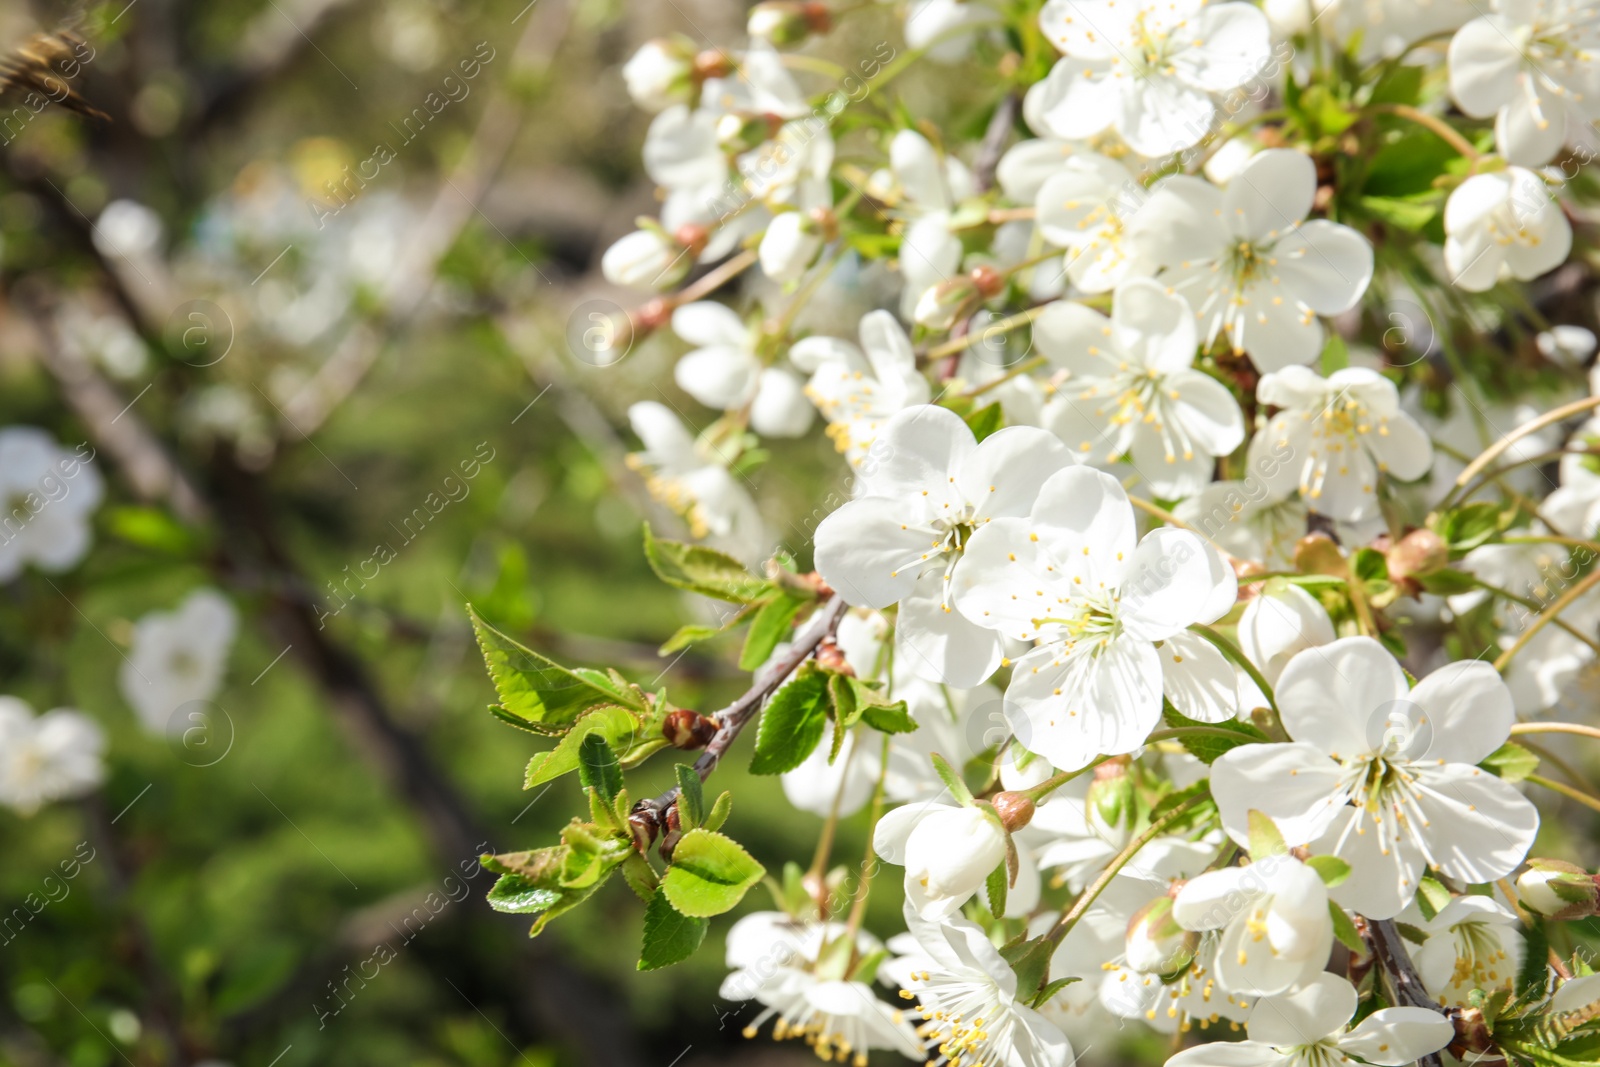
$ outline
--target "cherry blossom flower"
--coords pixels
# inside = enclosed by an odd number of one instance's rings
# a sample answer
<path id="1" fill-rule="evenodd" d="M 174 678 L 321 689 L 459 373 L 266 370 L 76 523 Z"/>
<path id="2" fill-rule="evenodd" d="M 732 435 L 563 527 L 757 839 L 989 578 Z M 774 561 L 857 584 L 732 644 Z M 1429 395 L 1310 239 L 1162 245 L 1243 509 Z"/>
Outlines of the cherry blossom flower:
<path id="1" fill-rule="evenodd" d="M 72 708 L 57 708 L 36 717 L 29 704 L 13 696 L 0 696 L 0 802 L 24 815 L 31 815 L 47 802 L 82 795 L 96 789 L 106 777 L 102 757 L 105 744 L 103 732 L 93 720 Z"/>
<path id="2" fill-rule="evenodd" d="M 1143 0 L 1131 3 L 1114 0 L 1050 0 L 1039 14 L 1042 31 L 1065 57 L 1055 65 L 1046 83 L 1050 86 L 1043 109 L 1053 132 L 1065 138 L 1085 138 L 1112 126 L 1141 156 L 1158 157 L 1195 145 L 1209 132 L 1216 110 L 1210 94 L 1240 87 L 1269 64 L 1271 29 L 1258 7 L 1238 2 L 1207 4 L 1200 0 Z"/>
<path id="3" fill-rule="evenodd" d="M 1353 636 L 1296 655 L 1275 686 L 1280 717 L 1292 743 L 1244 745 L 1227 751 L 1212 765 L 1212 789 L 1226 831 L 1239 842 L 1248 840 L 1247 812 L 1255 807 L 1274 820 L 1289 846 L 1309 845 L 1314 852 L 1343 858 L 1357 874 L 1331 891 L 1334 899 L 1372 919 L 1393 918 L 1412 900 L 1425 866 L 1470 884 L 1489 882 L 1515 871 L 1533 840 L 1539 821 L 1537 810 L 1514 787 L 1475 765 L 1506 741 L 1513 719 L 1511 694 L 1490 664 L 1475 659 L 1447 664 L 1410 688 L 1398 663 L 1376 640 Z"/>
<path id="4" fill-rule="evenodd" d="M 1454 898 L 1431 919 L 1417 923 L 1428 939 L 1416 953 L 1417 968 L 1429 992 L 1446 1007 L 1469 1007 L 1471 992 L 1480 989 L 1488 993 L 1513 987 L 1521 966 L 1525 943 L 1517 928 L 1517 916 L 1492 897 L 1467 895 Z"/>
<path id="5" fill-rule="evenodd" d="M 764 559 L 772 545 L 761 515 L 749 493 L 724 464 L 703 456 L 696 442 L 670 408 L 648 400 L 629 407 L 630 424 L 646 448 L 627 457 L 630 466 L 646 473 L 646 483 L 652 495 L 684 519 L 692 536 L 753 566 Z"/>
<path id="6" fill-rule="evenodd" d="M 1109 291 L 1126 278 L 1152 276 L 1160 265 L 1145 248 L 1150 242 L 1135 240 L 1127 226 L 1148 196 L 1125 164 L 1090 151 L 1070 155 L 1039 188 L 1036 195 L 1036 223 L 1041 235 L 1050 243 L 1067 249 L 1063 267 L 1077 289 L 1090 294 Z"/>
<path id="7" fill-rule="evenodd" d="M 1135 233 L 1164 268 L 1158 279 L 1187 300 L 1195 312 L 1205 345 L 1224 333 L 1235 351 L 1246 353 L 1264 373 L 1312 361 L 1322 350 L 1324 333 L 1317 316 L 1339 315 L 1357 304 L 1373 274 L 1373 250 L 1366 238 L 1348 227 L 1322 219 L 1307 221 L 1317 186 L 1315 166 L 1307 155 L 1290 149 L 1271 149 L 1257 154 L 1221 189 L 1200 178 L 1176 174 L 1157 185 L 1131 225 Z"/>
<path id="8" fill-rule="evenodd" d="M 1167 1059 L 1167 1067 L 1313 1067 L 1356 1060 L 1383 1067 L 1400 1067 L 1441 1049 L 1455 1039 L 1454 1027 L 1446 1017 L 1431 1009 L 1415 1007 L 1387 1007 L 1374 1012 L 1353 1028 L 1349 1024 L 1357 1009 L 1357 992 L 1345 978 L 1323 973 L 1293 993 L 1261 1000 L 1248 1021 L 1249 1040 L 1233 1043 L 1206 1043 L 1186 1049 Z"/>
<path id="9" fill-rule="evenodd" d="M 889 947 L 900 954 L 881 965 L 884 976 L 900 984 L 903 997 L 917 999 L 925 1021 L 917 1032 L 926 1044 L 930 1060 L 937 1055 L 950 1063 L 990 1064 L 996 1067 L 1064 1067 L 1075 1060 L 1071 1044 L 1057 1026 L 1017 999 L 1017 975 L 977 924 L 958 918 L 943 922 L 929 922 L 908 905 L 905 913 L 908 934 L 891 940 Z"/>
<path id="10" fill-rule="evenodd" d="M 118 680 L 124 698 L 133 706 L 145 728 L 153 732 L 179 734 L 196 725 L 192 716 L 176 714 L 188 704 L 212 700 L 221 687 L 229 654 L 237 631 L 238 615 L 231 601 L 213 589 L 203 588 L 191 593 L 175 611 L 146 613 L 135 625 L 132 646 L 119 671 Z"/>
<path id="11" fill-rule="evenodd" d="M 988 875 L 1006 859 L 1006 834 L 994 814 L 979 807 L 929 801 L 895 808 L 880 819 L 874 833 L 874 850 L 886 862 L 905 867 L 905 889 L 908 907 L 927 920 L 948 920 L 983 884 Z"/>
<path id="12" fill-rule="evenodd" d="M 1244 439 L 1244 421 L 1236 400 L 1224 384 L 1192 367 L 1196 344 L 1194 324 L 1186 304 L 1154 282 L 1140 279 L 1123 283 L 1115 293 L 1111 318 L 1075 302 L 1054 302 L 1034 323 L 1034 345 L 1056 366 L 1068 370 L 1071 375 L 1046 413 L 1047 425 L 1086 459 L 1093 452 L 1108 462 L 1127 459 L 1157 497 L 1169 499 L 1191 496 L 1209 483 L 1216 457 L 1231 454 Z"/>
<path id="13" fill-rule="evenodd" d="M 1233 670 L 1219 652 L 1192 643 L 1181 646 L 1188 655 L 1158 652 L 1156 645 L 1181 635 L 1190 624 L 1218 619 L 1234 602 L 1235 577 L 1193 532 L 1160 528 L 1136 543 L 1133 511 L 1120 484 L 1102 472 L 1080 467 L 1061 471 L 1047 480 L 1027 518 L 996 518 L 977 530 L 966 544 L 965 559 L 953 578 L 956 606 L 972 622 L 1039 645 L 1016 662 L 1007 694 L 1007 717 L 1024 746 L 1067 770 L 1084 766 L 1097 755 L 1133 752 L 1160 719 L 1163 685 L 1185 713 L 1208 722 L 1233 716 L 1230 703 L 1184 700 L 1195 692 L 1233 692 Z"/>
<path id="14" fill-rule="evenodd" d="M 676 103 L 688 103 L 694 95 L 693 81 L 695 50 L 692 42 L 682 36 L 650 40 L 640 47 L 622 68 L 621 72 L 630 96 L 637 105 L 650 111 L 660 111 Z"/>
<path id="15" fill-rule="evenodd" d="M 714 302 L 696 302 L 679 307 L 672 313 L 672 330 L 685 341 L 700 346 L 680 359 L 673 374 L 679 386 L 701 403 L 720 410 L 736 411 L 749 407 L 751 429 L 767 437 L 798 437 L 810 427 L 815 411 L 803 395 L 803 386 L 796 376 L 783 368 L 764 366 L 754 350 L 761 340 L 760 331 L 744 323 L 731 309 Z"/>
<path id="16" fill-rule="evenodd" d="M 1572 244 L 1570 223 L 1538 174 L 1514 165 L 1502 171 L 1471 176 L 1449 195 L 1443 220 L 1447 237 L 1444 247 L 1445 264 L 1456 286 L 1475 293 L 1489 289 L 1505 276 L 1526 281 L 1547 273 L 1566 260 Z"/>
<path id="17" fill-rule="evenodd" d="M 1236 994 L 1259 996 L 1278 995 L 1314 979 L 1327 963 L 1333 940 L 1326 887 L 1317 872 L 1289 854 L 1265 856 L 1243 867 L 1228 867 L 1200 874 L 1186 883 L 1176 896 L 1172 916 L 1181 927 L 1194 931 L 1222 930 L 1216 952 L 1215 977 L 1224 989 Z"/>
<path id="18" fill-rule="evenodd" d="M 1378 487 L 1380 474 L 1403 480 L 1417 479 L 1429 470 L 1433 452 L 1431 443 L 1415 420 L 1401 410 L 1395 385 L 1375 371 L 1350 366 L 1325 379 L 1308 368 L 1292 367 L 1264 376 L 1257 390 L 1258 402 L 1281 408 L 1261 433 L 1293 458 L 1278 469 L 1273 480 L 1279 487 L 1296 485 L 1310 509 L 1338 520 L 1357 523 L 1378 515 Z"/>
<path id="19" fill-rule="evenodd" d="M 1451 93 L 1464 112 L 1476 118 L 1495 117 L 1496 145 L 1509 162 L 1535 168 L 1549 161 L 1564 144 L 1586 134 L 1591 123 L 1600 118 L 1600 27 L 1596 26 L 1592 6 L 1585 0 L 1501 0 L 1490 5 L 1491 10 L 1461 27 L 1451 40 L 1448 55 Z"/>
<path id="20" fill-rule="evenodd" d="M 998 668 L 1002 652 L 1000 635 L 969 620 L 951 608 L 951 582 L 973 533 L 1000 516 L 1023 516 L 1046 479 L 1072 462 L 1067 450 L 1051 433 L 1032 427 L 1008 427 L 977 443 L 970 428 L 952 411 L 934 406 L 920 406 L 900 412 L 887 422 L 873 449 L 873 462 L 863 468 L 857 496 L 820 523 L 815 536 L 817 570 L 849 603 L 881 609 L 899 602 L 898 646 L 908 669 L 917 676 L 967 689 L 984 681 Z"/>
<path id="21" fill-rule="evenodd" d="M 803 1039 L 823 1060 L 849 1061 L 856 1067 L 865 1067 L 871 1049 L 891 1050 L 913 1059 L 921 1058 L 921 1043 L 901 1012 L 879 999 L 867 983 L 817 974 L 816 964 L 825 945 L 848 933 L 841 923 L 799 923 L 780 913 L 758 912 L 743 917 L 727 932 L 726 963 L 731 969 L 719 993 L 726 1000 L 758 1000 L 765 1009 L 743 1028 L 744 1037 L 753 1038 L 767 1021 L 774 1018 L 774 1040 Z M 860 934 L 857 949 L 870 954 L 879 947 L 874 939 Z"/>
<path id="22" fill-rule="evenodd" d="M 830 425 L 829 434 L 839 451 L 858 467 L 863 464 L 876 437 L 890 417 L 908 407 L 925 404 L 931 396 L 927 381 L 917 369 L 915 353 L 902 327 L 889 312 L 875 311 L 863 317 L 860 324 L 861 348 L 837 338 L 814 336 L 799 341 L 790 349 L 790 360 L 796 367 L 812 373 L 804 391 Z"/>
<path id="23" fill-rule="evenodd" d="M 61 446 L 47 432 L 30 427 L 11 427 L 0 430 L 0 582 L 12 579 L 30 564 L 50 573 L 68 570 L 84 557 L 93 539 L 90 518 L 104 494 L 100 473 L 84 454 L 86 447 L 71 452 Z"/>

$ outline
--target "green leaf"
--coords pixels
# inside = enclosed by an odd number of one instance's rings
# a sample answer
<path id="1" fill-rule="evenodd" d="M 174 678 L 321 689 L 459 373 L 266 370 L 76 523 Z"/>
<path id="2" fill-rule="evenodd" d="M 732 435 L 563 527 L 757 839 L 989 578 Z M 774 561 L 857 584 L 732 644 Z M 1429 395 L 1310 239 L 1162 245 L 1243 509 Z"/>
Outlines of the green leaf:
<path id="1" fill-rule="evenodd" d="M 959 804 L 970 807 L 974 802 L 973 796 L 958 772 L 938 753 L 931 753 L 931 762 L 937 774 Z"/>
<path id="2" fill-rule="evenodd" d="M 692 645 L 716 636 L 726 630 L 728 626 L 713 626 L 698 624 L 687 624 L 680 627 L 658 650 L 659 655 L 668 656 Z"/>
<path id="3" fill-rule="evenodd" d="M 1028 1005 L 1037 1010 L 1053 999 L 1057 993 L 1069 985 L 1082 980 L 1079 976 L 1068 976 L 1048 982 Z"/>
<path id="4" fill-rule="evenodd" d="M 629 887 L 643 900 L 649 902 L 659 885 L 659 878 L 647 859 L 637 852 L 631 852 L 618 867 Z"/>
<path id="5" fill-rule="evenodd" d="M 1009 877 L 1006 863 L 1002 862 L 991 871 L 985 881 L 986 895 L 990 912 L 996 918 L 1003 917 L 1006 908 L 1009 883 Z"/>
<path id="6" fill-rule="evenodd" d="M 685 831 L 695 829 L 703 824 L 705 816 L 702 780 L 691 765 L 677 764 L 675 770 L 679 790 L 678 809 L 681 829 Z"/>
<path id="7" fill-rule="evenodd" d="M 1321 354 L 1321 371 L 1324 376 L 1331 376 L 1334 372 L 1347 368 L 1349 364 L 1349 356 L 1348 347 L 1341 336 L 1335 333 L 1331 335 Z"/>
<path id="8" fill-rule="evenodd" d="M 567 848 L 559 876 L 560 885 L 565 888 L 581 888 L 595 885 L 605 878 L 633 852 L 631 837 L 624 837 L 614 833 L 608 833 L 595 824 L 587 824 L 575 819 L 562 832 L 562 839 Z"/>
<path id="9" fill-rule="evenodd" d="M 1452 556 L 1458 556 L 1484 544 L 1504 530 L 1515 513 L 1503 513 L 1497 505 L 1486 501 L 1478 501 L 1453 509 L 1435 520 L 1435 531 L 1450 545 Z"/>
<path id="10" fill-rule="evenodd" d="M 1240 735 L 1236 742 L 1211 733 L 1195 736 L 1184 736 L 1179 739 L 1180 743 L 1191 755 L 1208 765 L 1225 752 L 1244 744 L 1264 743 L 1269 740 L 1266 734 L 1252 725 L 1233 720 L 1214 723 L 1204 723 L 1189 719 L 1178 711 L 1167 701 L 1164 705 L 1163 718 L 1166 725 L 1173 728 L 1201 726 L 1211 731 L 1219 730 Z"/>
<path id="11" fill-rule="evenodd" d="M 1540 762 L 1539 757 L 1529 750 L 1514 742 L 1509 741 L 1480 762 L 1478 766 L 1509 782 L 1515 782 L 1523 780 L 1536 771 Z"/>
<path id="12" fill-rule="evenodd" d="M 1451 902 L 1452 896 L 1449 890 L 1440 882 L 1430 874 L 1424 874 L 1418 884 L 1418 893 L 1416 899 L 1424 918 L 1431 921 L 1437 913 Z"/>
<path id="13" fill-rule="evenodd" d="M 607 705 L 584 714 L 561 739 L 554 750 L 533 756 L 526 771 L 524 788 L 532 788 L 579 769 L 581 747 L 591 735 L 602 739 L 613 752 L 622 752 L 632 763 L 667 744 L 655 717 L 643 718 L 622 707 Z"/>
<path id="14" fill-rule="evenodd" d="M 779 774 L 795 769 L 810 755 L 822 738 L 829 702 L 828 675 L 808 661 L 795 677 L 776 692 L 763 711 L 756 738 L 755 752 L 750 768 L 751 773 L 761 775 Z"/>
<path id="15" fill-rule="evenodd" d="M 685 915 L 707 917 L 725 913 L 737 905 L 751 886 L 761 879 L 765 871 L 741 846 L 726 836 L 697 828 L 683 835 L 673 852 L 672 863 L 662 881 L 662 889 L 674 907 Z"/>
<path id="16" fill-rule="evenodd" d="M 1250 809 L 1247 814 L 1248 830 L 1249 854 L 1253 862 L 1260 862 L 1270 857 L 1284 855 L 1288 850 L 1282 835 L 1269 816 L 1257 809 Z"/>
<path id="17" fill-rule="evenodd" d="M 912 718 L 904 701 L 900 701 L 887 705 L 869 705 L 863 710 L 862 721 L 872 729 L 885 733 L 907 733 L 915 731 L 918 727 L 916 721 Z"/>
<path id="18" fill-rule="evenodd" d="M 1421 233 L 1438 215 L 1440 205 L 1436 194 L 1426 193 L 1415 198 L 1402 197 L 1362 196 L 1357 201 L 1361 209 L 1371 216 L 1396 228 L 1411 233 Z"/>
<path id="19" fill-rule="evenodd" d="M 964 421 L 972 432 L 977 441 L 981 442 L 1004 426 L 1003 407 L 998 403 L 992 403 L 984 407 L 979 408 L 964 417 Z"/>
<path id="20" fill-rule="evenodd" d="M 1361 548 L 1355 552 L 1352 561 L 1352 574 L 1363 582 L 1379 582 L 1388 580 L 1388 569 L 1386 557 L 1382 553 L 1370 548 Z"/>
<path id="21" fill-rule="evenodd" d="M 579 750 L 579 769 L 580 779 L 584 787 L 596 790 L 599 794 L 608 800 L 614 798 L 621 789 L 623 784 L 621 767 L 614 752 L 602 737 L 596 733 L 585 734 Z"/>
<path id="22" fill-rule="evenodd" d="M 1027 1002 L 1046 985 L 1052 956 L 1056 946 L 1045 935 L 1025 940 L 1021 936 L 1000 948 L 1000 953 L 1017 976 L 1017 999 Z"/>
<path id="23" fill-rule="evenodd" d="M 1449 596 L 1469 592 L 1477 587 L 1477 581 L 1468 573 L 1448 568 L 1443 568 L 1415 578 L 1426 593 L 1442 596 Z"/>
<path id="24" fill-rule="evenodd" d="M 705 817 L 702 824 L 703 828 L 710 831 L 718 831 L 726 821 L 731 811 L 731 793 L 724 790 L 718 797 Z"/>
<path id="25" fill-rule="evenodd" d="M 575 888 L 560 885 L 560 878 L 569 850 L 565 845 L 526 852 L 484 858 L 484 865 L 502 875 L 488 893 L 488 902 L 495 910 L 518 914 L 538 914 L 537 918 L 530 930 L 530 936 L 537 936 L 549 921 L 586 900 L 601 883 Z"/>
<path id="26" fill-rule="evenodd" d="M 163 509 L 144 506 L 121 506 L 107 509 L 105 513 L 107 527 L 112 536 L 139 547 L 171 556 L 190 556 L 201 550 L 206 542 L 198 530 L 184 525 Z"/>
<path id="27" fill-rule="evenodd" d="M 1353 952 L 1362 953 L 1366 952 L 1366 947 L 1359 933 L 1347 913 L 1338 905 L 1330 900 L 1328 905 L 1334 936 Z"/>
<path id="28" fill-rule="evenodd" d="M 685 915 L 673 908 L 664 889 L 658 889 L 650 898 L 645 912 L 642 950 L 637 966 L 638 970 L 652 970 L 682 961 L 694 953 L 703 942 L 710 923 L 705 918 Z"/>
<path id="29" fill-rule="evenodd" d="M 1545 921 L 1537 920 L 1526 928 L 1523 960 L 1515 984 L 1515 990 L 1520 995 L 1527 995 L 1544 989 L 1548 980 L 1550 948 Z"/>
<path id="30" fill-rule="evenodd" d="M 568 669 L 531 650 L 485 623 L 469 605 L 468 609 L 477 639 L 499 698 L 499 706 L 505 713 L 534 724 L 561 726 L 573 722 L 587 710 L 602 704 L 614 704 L 643 712 L 646 707 L 643 696 L 636 688 L 619 681 L 617 677 L 586 668 Z"/>
<path id="31" fill-rule="evenodd" d="M 652 568 L 661 580 L 674 587 L 735 603 L 747 603 L 770 593 L 773 583 L 751 575 L 741 563 L 725 553 L 703 546 L 656 539 L 647 523 L 644 529 L 645 555 Z"/>
<path id="32" fill-rule="evenodd" d="M 1351 867 L 1347 862 L 1333 855 L 1311 856 L 1305 861 L 1318 875 L 1326 887 L 1333 888 L 1343 883 L 1351 872 Z"/>
<path id="33" fill-rule="evenodd" d="M 791 634 L 793 620 L 806 601 L 781 593 L 763 605 L 752 620 L 739 660 L 740 670 L 755 671 L 768 661 L 776 647 Z"/>

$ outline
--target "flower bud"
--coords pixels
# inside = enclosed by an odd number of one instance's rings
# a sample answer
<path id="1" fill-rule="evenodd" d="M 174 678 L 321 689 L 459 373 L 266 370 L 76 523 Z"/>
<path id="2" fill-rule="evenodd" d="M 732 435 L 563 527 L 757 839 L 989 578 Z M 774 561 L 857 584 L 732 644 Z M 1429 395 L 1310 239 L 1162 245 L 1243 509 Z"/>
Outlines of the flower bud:
<path id="1" fill-rule="evenodd" d="M 686 277 L 694 261 L 689 249 L 657 229 L 646 228 L 634 231 L 614 243 L 603 255 L 601 265 L 603 274 L 612 284 L 639 289 L 666 290 L 676 285 Z"/>
<path id="2" fill-rule="evenodd" d="M 1000 818 L 1002 825 L 1008 834 L 1015 833 L 1030 823 L 1035 813 L 1035 803 L 1026 795 L 1020 792 L 1004 791 L 993 796 L 990 801 Z"/>
<path id="3" fill-rule="evenodd" d="M 1135 913 L 1128 924 L 1126 938 L 1126 956 L 1129 968 L 1140 973 L 1171 977 L 1186 969 L 1195 957 L 1200 937 L 1199 932 L 1186 930 L 1179 926 L 1173 915 L 1174 900 L 1170 894 L 1155 899 Z"/>
<path id="4" fill-rule="evenodd" d="M 818 646 L 814 657 L 819 667 L 847 676 L 855 676 L 855 670 L 847 661 L 843 652 L 836 643 L 829 639 L 824 639 Z"/>
<path id="5" fill-rule="evenodd" d="M 747 31 L 752 38 L 767 41 L 776 46 L 790 46 L 802 43 L 812 34 L 826 34 L 832 27 L 832 14 L 824 3 L 795 0 L 765 0 L 751 9 L 747 24 Z"/>
<path id="6" fill-rule="evenodd" d="M 1316 532 L 1301 538 L 1295 545 L 1294 562 L 1298 571 L 1307 574 L 1323 574 L 1342 577 L 1348 573 L 1348 564 L 1337 544 L 1324 533 Z"/>
<path id="7" fill-rule="evenodd" d="M 1407 534 L 1386 551 L 1386 561 L 1390 578 L 1398 582 L 1412 577 L 1425 575 L 1444 567 L 1449 561 L 1450 553 L 1449 544 L 1435 532 L 1425 528 L 1418 528 Z"/>
<path id="8" fill-rule="evenodd" d="M 981 298 L 981 294 L 975 282 L 969 276 L 959 276 L 929 287 L 921 296 L 915 306 L 913 318 L 917 324 L 936 330 L 947 330 L 954 326 L 964 310 L 976 304 Z"/>
<path id="9" fill-rule="evenodd" d="M 774 282 L 783 283 L 798 279 L 817 257 L 825 242 L 822 229 L 813 218 L 802 212 L 785 212 L 778 215 L 770 222 L 758 248 L 759 262 L 764 273 Z"/>
<path id="10" fill-rule="evenodd" d="M 731 112 L 722 116 L 717 122 L 716 131 L 719 145 L 725 151 L 736 154 L 742 154 L 756 150 L 776 136 L 783 123 L 782 117 L 772 114 L 751 115 Z"/>
<path id="11" fill-rule="evenodd" d="M 1538 915 L 1565 921 L 1596 915 L 1600 886 L 1587 871 L 1566 862 L 1544 859 L 1530 859 L 1527 870 L 1517 879 L 1517 889 L 1523 906 Z"/>
<path id="12" fill-rule="evenodd" d="M 663 734 L 672 747 L 687 751 L 704 748 L 717 733 L 719 728 L 715 720 L 688 709 L 677 709 L 668 714 L 663 724 Z"/>
<path id="13" fill-rule="evenodd" d="M 1131 821 L 1135 807 L 1135 797 L 1133 784 L 1127 773 L 1128 757 L 1118 757 L 1096 766 L 1086 798 L 1088 807 L 1107 827 L 1115 827 L 1125 820 Z"/>
<path id="14" fill-rule="evenodd" d="M 621 70 L 630 96 L 637 105 L 650 111 L 660 111 L 674 104 L 693 104 L 698 80 L 695 64 L 695 48 L 692 42 L 680 36 L 649 40 L 632 56 Z"/>
<path id="15" fill-rule="evenodd" d="M 1004 290 L 1006 282 L 1005 275 L 991 265 L 981 264 L 969 272 L 968 276 L 983 299 L 990 299 L 998 295 Z"/>

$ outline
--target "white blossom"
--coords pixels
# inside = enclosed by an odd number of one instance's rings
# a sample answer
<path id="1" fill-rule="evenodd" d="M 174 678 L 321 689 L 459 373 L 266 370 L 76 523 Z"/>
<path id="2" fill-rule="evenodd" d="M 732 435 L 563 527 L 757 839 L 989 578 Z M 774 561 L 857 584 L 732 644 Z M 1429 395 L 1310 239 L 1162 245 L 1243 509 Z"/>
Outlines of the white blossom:
<path id="1" fill-rule="evenodd" d="M 82 795 L 96 789 L 106 777 L 102 759 L 106 739 L 97 723 L 77 710 L 59 707 L 36 717 L 29 704 L 13 696 L 0 696 L 0 802 L 28 816 L 48 802 Z"/>
<path id="2" fill-rule="evenodd" d="M 238 628 L 238 614 L 230 601 L 214 589 L 202 588 L 190 594 L 173 612 L 149 612 L 135 623 L 132 645 L 118 672 L 119 685 L 125 699 L 132 705 L 146 729 L 158 733 L 181 734 L 195 724 L 190 716 L 177 714 L 189 703 L 211 701 L 221 688 L 229 654 Z"/>

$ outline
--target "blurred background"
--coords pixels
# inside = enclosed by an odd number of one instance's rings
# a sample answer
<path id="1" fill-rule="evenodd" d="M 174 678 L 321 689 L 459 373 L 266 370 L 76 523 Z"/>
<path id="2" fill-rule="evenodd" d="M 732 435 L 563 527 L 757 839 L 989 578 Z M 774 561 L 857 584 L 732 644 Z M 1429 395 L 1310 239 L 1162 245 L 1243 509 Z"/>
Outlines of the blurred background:
<path id="1" fill-rule="evenodd" d="M 0 48 L 68 26 L 79 66 L 71 100 L 34 111 L 16 80 L 0 107 L 0 427 L 38 426 L 71 452 L 84 442 L 107 485 L 84 561 L 56 574 L 29 567 L 0 587 L 0 689 L 37 709 L 78 708 L 106 733 L 105 782 L 87 797 L 24 813 L 0 809 L 0 1062 L 7 1065 L 652 1064 L 803 1062 L 806 1050 L 738 1037 L 753 1009 L 720 1000 L 722 921 L 698 957 L 665 973 L 635 972 L 642 909 L 620 882 L 531 942 L 526 918 L 490 912 L 477 854 L 546 845 L 580 806 L 576 783 L 521 793 L 523 767 L 541 744 L 489 716 L 490 689 L 464 607 L 566 662 L 617 665 L 639 683 L 668 684 L 678 704 L 716 706 L 740 689 L 735 647 L 712 643 L 669 664 L 655 649 L 694 609 L 651 577 L 640 555 L 640 519 L 652 514 L 642 481 L 627 466 L 626 404 L 647 397 L 694 409 L 669 383 L 676 340 L 657 338 L 604 369 L 573 358 L 567 330 L 585 301 L 637 304 L 599 279 L 599 254 L 655 204 L 637 158 L 648 117 L 630 104 L 618 68 L 644 39 L 673 31 L 725 47 L 743 38 L 739 0 L 127 0 L 85 5 L 0 0 Z M 118 685 L 140 616 L 173 610 L 198 588 L 222 590 L 240 616 L 218 695 L 182 723 L 143 723 Z M 723 784 L 739 793 L 730 830 L 771 869 L 808 856 L 820 821 L 787 807 L 773 781 L 745 789 L 735 760 Z M 764 484 L 760 503 L 776 527 L 799 513 L 800 491 L 838 477 L 837 459 L 795 444 L 783 487 Z M 860 854 L 864 815 L 842 827 L 838 855 Z M 880 919 L 899 911 L 891 878 L 872 901 Z"/>

